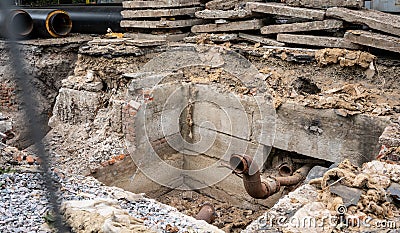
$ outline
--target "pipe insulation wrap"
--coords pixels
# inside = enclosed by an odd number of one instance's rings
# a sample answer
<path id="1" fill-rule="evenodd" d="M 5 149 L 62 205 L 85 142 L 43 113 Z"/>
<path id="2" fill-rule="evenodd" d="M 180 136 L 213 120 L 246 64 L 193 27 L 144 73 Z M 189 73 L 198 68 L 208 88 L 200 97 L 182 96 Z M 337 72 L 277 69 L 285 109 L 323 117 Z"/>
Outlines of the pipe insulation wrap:
<path id="1" fill-rule="evenodd" d="M 30 15 L 33 20 L 34 29 L 34 33 L 38 36 L 45 37 L 62 37 L 67 35 L 71 32 L 72 26 L 72 22 L 67 12 L 63 10 L 47 9 L 24 9 Z"/>

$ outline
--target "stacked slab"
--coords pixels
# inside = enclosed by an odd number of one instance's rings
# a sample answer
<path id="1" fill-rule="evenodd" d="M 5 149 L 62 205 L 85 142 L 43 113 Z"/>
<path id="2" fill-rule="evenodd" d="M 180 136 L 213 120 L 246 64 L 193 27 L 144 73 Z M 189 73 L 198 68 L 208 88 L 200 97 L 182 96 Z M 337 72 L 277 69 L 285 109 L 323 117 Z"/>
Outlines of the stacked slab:
<path id="1" fill-rule="evenodd" d="M 246 9 L 245 8 L 246 3 L 251 1 L 239 0 L 213 0 L 206 3 L 206 10 L 196 12 L 196 17 L 210 21 L 209 23 L 201 25 L 192 26 L 192 32 L 197 34 L 201 38 L 203 34 L 207 34 L 209 40 L 216 42 L 235 41 L 243 39 L 275 46 L 282 46 L 283 44 L 273 40 L 269 40 L 268 38 L 260 38 L 246 33 L 251 32 L 255 34 L 262 28 L 265 23 L 265 17 L 262 15 Z"/>
<path id="2" fill-rule="evenodd" d="M 202 19 L 194 18 L 195 12 L 203 10 L 200 0 L 171 0 L 143 1 L 135 0 L 133 1 L 124 1 L 123 6 L 124 10 L 121 12 L 123 19 L 120 26 L 125 28 L 134 33 L 127 33 L 125 36 L 138 40 L 145 41 L 171 41 L 182 40 L 183 38 L 193 25 L 204 23 Z"/>
<path id="3" fill-rule="evenodd" d="M 400 16 L 373 10 L 362 9 L 365 1 L 359 0 L 281 0 L 286 3 L 231 0 L 226 1 L 218 0 L 213 0 L 206 3 L 206 10 L 195 12 L 196 17 L 201 19 L 214 20 L 214 23 L 193 26 L 191 31 L 198 34 L 205 33 L 225 33 L 212 37 L 218 39 L 224 38 L 227 40 L 238 39 L 251 41 L 257 43 L 275 46 L 296 45 L 353 49 L 361 49 L 365 46 L 396 52 L 400 52 Z"/>

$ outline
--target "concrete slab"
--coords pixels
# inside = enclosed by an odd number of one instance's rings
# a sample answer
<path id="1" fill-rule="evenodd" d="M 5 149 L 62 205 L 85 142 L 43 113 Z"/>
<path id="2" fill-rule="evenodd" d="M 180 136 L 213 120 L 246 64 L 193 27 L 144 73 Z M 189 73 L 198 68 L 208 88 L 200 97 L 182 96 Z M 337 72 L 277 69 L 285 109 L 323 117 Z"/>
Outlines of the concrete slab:
<path id="1" fill-rule="evenodd" d="M 125 43 L 128 45 L 132 45 L 140 47 L 147 47 L 163 45 L 167 43 L 167 41 L 165 40 L 160 40 L 142 39 L 133 39 L 131 40 L 127 40 Z"/>
<path id="2" fill-rule="evenodd" d="M 347 40 L 343 38 L 336 37 L 314 36 L 308 35 L 286 34 L 278 34 L 277 39 L 278 41 L 287 43 L 296 44 L 309 45 L 322 47 L 339 48 L 355 49 L 359 49 L 362 47 L 358 45 L 353 43 L 352 43 Z"/>
<path id="3" fill-rule="evenodd" d="M 151 29 L 158 28 L 177 28 L 190 27 L 194 25 L 203 23 L 204 21 L 201 19 L 189 19 L 185 20 L 176 20 L 172 21 L 168 20 L 152 21 L 148 21 L 128 20 L 122 20 L 121 23 L 121 27 L 138 28 L 153 28 Z"/>
<path id="4" fill-rule="evenodd" d="M 224 24 L 213 24 L 197 25 L 192 27 L 192 32 L 195 33 L 216 32 L 236 31 L 240 31 L 255 30 L 259 29 L 263 26 L 262 20 L 258 19 L 254 19 L 254 20 L 231 22 Z"/>
<path id="5" fill-rule="evenodd" d="M 323 20 L 325 15 L 325 11 L 321 10 L 317 10 L 304 8 L 294 7 L 288 6 L 284 4 L 278 3 L 266 3 L 248 2 L 246 5 L 246 9 L 255 12 L 286 16 L 302 18 L 317 20 Z"/>
<path id="6" fill-rule="evenodd" d="M 188 37 L 184 38 L 184 42 L 191 43 L 197 43 L 198 41 L 207 40 L 214 42 L 221 42 L 236 41 L 238 38 L 238 34 L 234 33 L 228 34 L 224 33 L 218 34 L 210 34 L 202 33 L 195 36 Z"/>
<path id="7" fill-rule="evenodd" d="M 342 28 L 343 26 L 343 22 L 338 20 L 327 19 L 329 20 L 318 21 L 299 23 L 286 24 L 276 25 L 271 25 L 265 26 L 261 28 L 261 33 L 264 34 L 269 34 L 284 33 L 291 32 L 312 31 L 318 30 L 335 29 Z"/>
<path id="8" fill-rule="evenodd" d="M 136 40 L 149 40 L 168 41 L 173 42 L 177 41 L 181 41 L 186 37 L 187 37 L 189 33 L 171 34 L 167 33 L 163 34 L 157 34 L 137 33 L 124 33 L 124 37 Z"/>
<path id="9" fill-rule="evenodd" d="M 261 36 L 257 36 L 243 33 L 239 33 L 239 37 L 245 40 L 250 41 L 256 43 L 258 43 L 273 46 L 285 46 L 285 44 L 277 41 L 273 39 L 267 38 Z"/>
<path id="10" fill-rule="evenodd" d="M 206 3 L 206 9 L 215 10 L 229 10 L 234 8 L 240 1 L 238 0 L 213 0 Z"/>
<path id="11" fill-rule="evenodd" d="M 341 19 L 345 21 L 353 23 L 364 24 L 371 28 L 385 32 L 395 35 L 400 36 L 400 16 L 398 15 L 391 14 L 373 10 L 369 10 L 365 9 L 361 10 L 354 10 L 343 8 L 333 7 L 335 8 L 329 8 L 326 12 L 327 16 Z"/>
<path id="12" fill-rule="evenodd" d="M 400 53 L 400 38 L 391 36 L 384 35 L 376 33 L 365 31 L 359 30 L 356 30 L 352 31 L 347 31 L 345 34 L 344 38 L 348 41 L 352 42 L 353 43 L 364 45 L 372 47 L 386 50 L 394 52 Z"/>
<path id="13" fill-rule="evenodd" d="M 252 16 L 253 16 L 253 12 L 246 10 L 242 9 L 232 10 L 210 10 L 206 9 L 206 10 L 199 11 L 195 13 L 196 18 L 213 19 L 239 19 L 248 18 Z"/>
<path id="14" fill-rule="evenodd" d="M 167 8 L 191 6 L 198 6 L 202 3 L 198 0 L 160 0 L 158 1 L 124 1 L 122 2 L 124 10 L 125 9 L 133 9 L 152 8 Z"/>
<path id="15" fill-rule="evenodd" d="M 286 5 L 295 6 L 306 7 L 324 9 L 332 7 L 344 7 L 355 8 L 359 9 L 363 7 L 365 1 L 361 0 L 300 0 L 302 1 L 296 0 L 285 0 Z"/>
<path id="16" fill-rule="evenodd" d="M 190 7 L 188 8 L 184 8 L 164 9 L 155 9 L 135 10 L 125 10 L 121 11 L 121 14 L 124 19 L 139 18 L 160 17 L 177 16 L 188 15 L 194 17 L 195 13 L 195 12 L 200 11 L 204 8 L 200 7 Z"/>
<path id="17" fill-rule="evenodd" d="M 277 108 L 276 133 L 274 143 L 274 147 L 288 151 L 294 151 L 301 154 L 334 162 L 339 162 L 347 158 L 354 163 L 360 165 L 364 162 L 372 160 L 379 153 L 380 146 L 378 139 L 384 130 L 389 121 L 389 117 L 383 117 L 371 116 L 362 114 L 351 117 L 342 117 L 336 114 L 333 109 L 318 109 L 308 108 L 294 102 L 288 102 Z"/>

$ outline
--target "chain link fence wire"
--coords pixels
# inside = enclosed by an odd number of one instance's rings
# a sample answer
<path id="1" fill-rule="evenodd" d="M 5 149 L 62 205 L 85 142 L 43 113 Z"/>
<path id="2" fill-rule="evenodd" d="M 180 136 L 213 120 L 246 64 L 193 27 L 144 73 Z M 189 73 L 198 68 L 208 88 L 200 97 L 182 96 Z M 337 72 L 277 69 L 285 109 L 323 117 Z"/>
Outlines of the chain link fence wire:
<path id="1" fill-rule="evenodd" d="M 41 162 L 39 168 L 42 173 L 43 181 L 45 186 L 47 198 L 50 204 L 51 211 L 55 221 L 51 224 L 55 231 L 61 233 L 70 232 L 70 228 L 65 223 L 63 217 L 60 212 L 60 207 L 61 201 L 57 195 L 58 189 L 55 181 L 53 178 L 50 163 L 49 154 L 46 149 L 45 145 L 42 140 L 46 133 L 43 123 L 42 117 L 37 110 L 36 106 L 38 106 L 39 102 L 35 97 L 35 88 L 33 85 L 33 77 L 28 74 L 22 51 L 21 46 L 18 42 L 17 38 L 13 38 L 12 32 L 5 36 L 6 38 L 5 48 L 8 53 L 10 65 L 15 83 L 18 89 L 17 94 L 21 104 L 20 108 L 24 115 L 24 120 L 28 128 L 27 133 L 27 137 L 30 138 L 33 143 L 36 152 Z M 5 1 L 0 0 L 0 14 L 6 16 L 12 7 Z"/>

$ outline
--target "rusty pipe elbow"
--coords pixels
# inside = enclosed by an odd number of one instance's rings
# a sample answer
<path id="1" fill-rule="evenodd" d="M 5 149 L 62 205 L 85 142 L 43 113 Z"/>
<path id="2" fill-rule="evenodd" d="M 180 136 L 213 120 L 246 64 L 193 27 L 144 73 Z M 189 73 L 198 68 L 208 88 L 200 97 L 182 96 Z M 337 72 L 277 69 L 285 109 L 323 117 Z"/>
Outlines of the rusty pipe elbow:
<path id="1" fill-rule="evenodd" d="M 279 182 L 280 185 L 285 186 L 289 186 L 297 184 L 306 178 L 307 175 L 310 170 L 311 170 L 312 166 L 313 165 L 307 164 L 296 170 L 292 176 L 282 177 L 278 177 L 274 178 Z"/>
<path id="2" fill-rule="evenodd" d="M 243 174 L 243 181 L 246 192 L 252 197 L 258 199 L 264 199 L 270 196 L 278 191 L 280 187 L 280 183 L 275 180 L 271 179 L 266 181 L 262 181 L 258 166 L 253 165 L 256 171 L 254 174 L 250 175 L 249 172 L 249 168 L 253 161 L 251 157 L 247 155 L 239 155 L 233 154 L 230 159 L 230 165 L 234 172 L 239 174 Z"/>
<path id="3" fill-rule="evenodd" d="M 199 220 L 203 220 L 207 222 L 207 223 L 211 223 L 215 220 L 216 216 L 216 212 L 214 207 L 209 203 L 204 203 L 201 208 L 198 214 L 196 215 L 195 219 Z"/>

